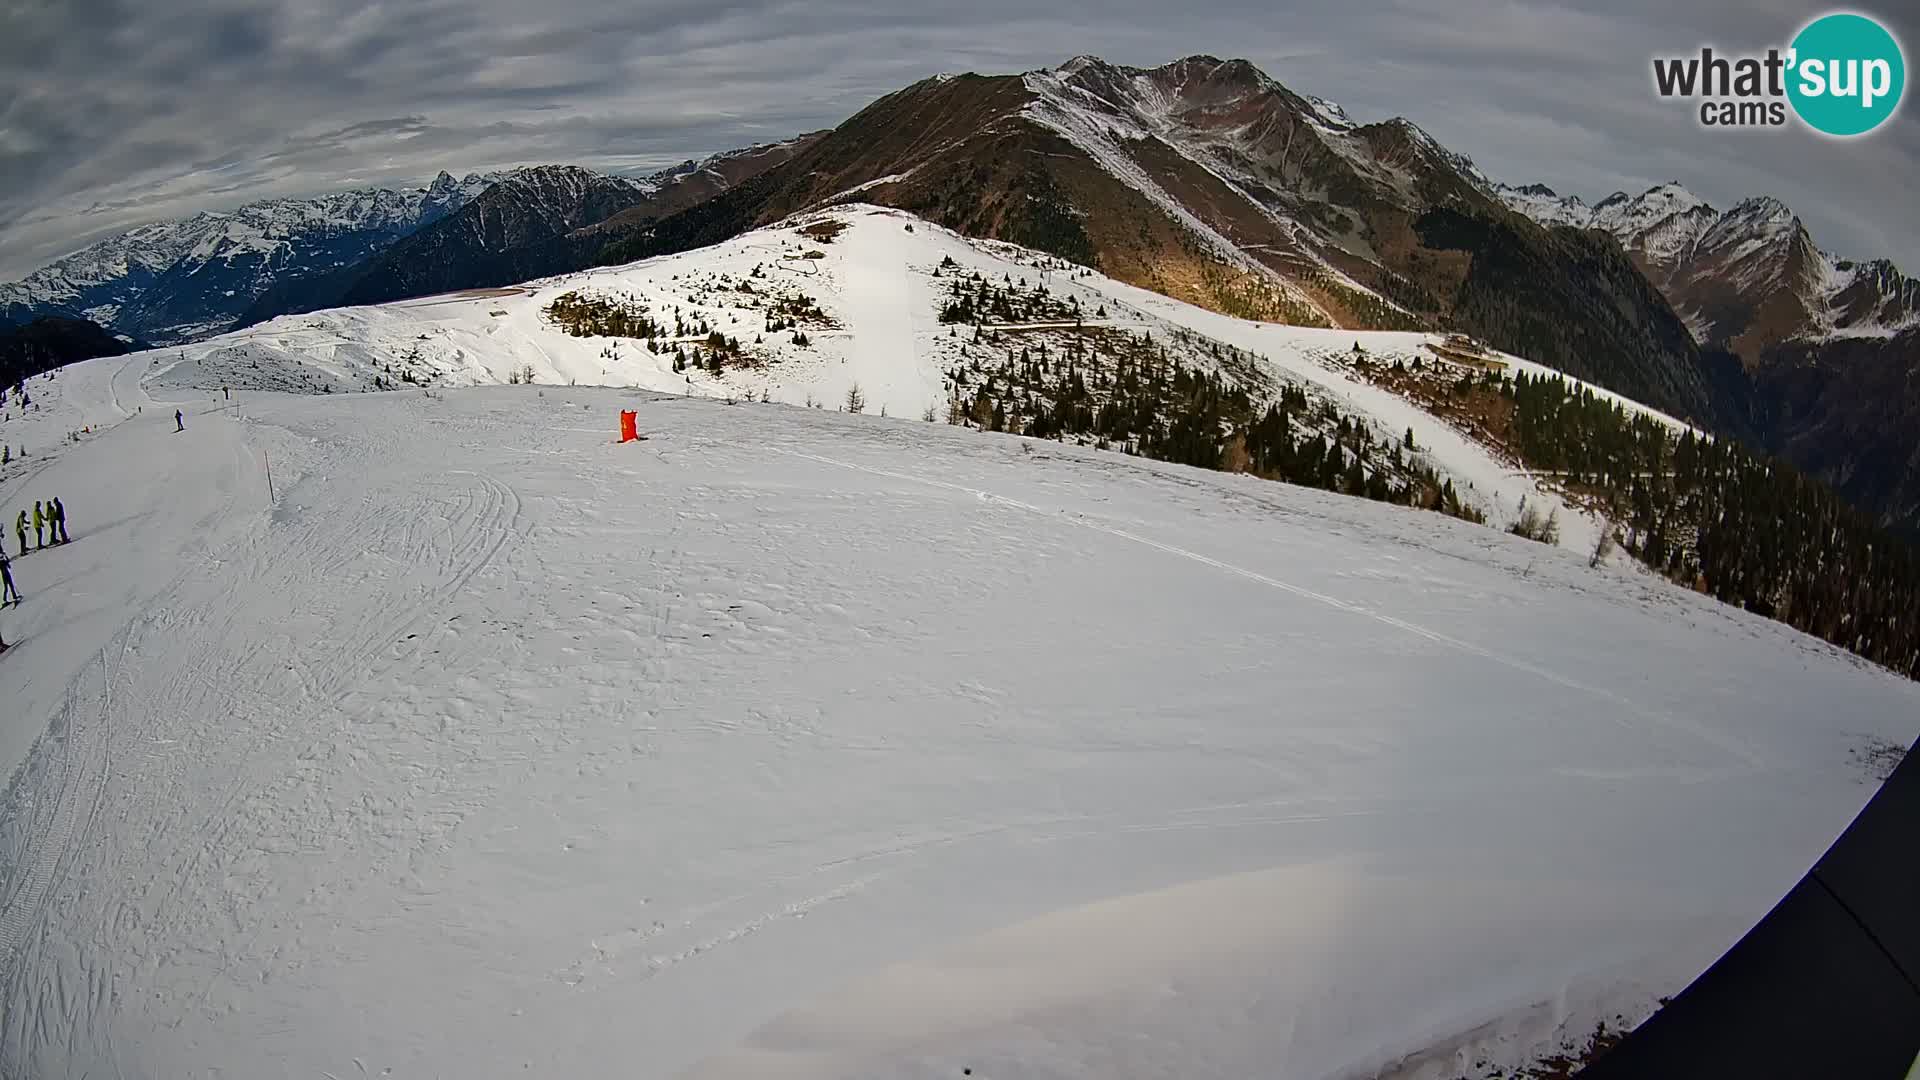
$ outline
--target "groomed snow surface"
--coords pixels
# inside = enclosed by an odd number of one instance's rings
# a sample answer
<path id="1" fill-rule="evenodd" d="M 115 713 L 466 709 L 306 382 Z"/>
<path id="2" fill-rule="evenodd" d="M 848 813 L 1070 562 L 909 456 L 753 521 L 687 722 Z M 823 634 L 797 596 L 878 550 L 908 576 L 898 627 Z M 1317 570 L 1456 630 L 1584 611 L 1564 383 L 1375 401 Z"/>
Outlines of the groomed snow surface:
<path id="1" fill-rule="evenodd" d="M 1650 580 L 1440 516 L 1268 483 L 910 420 L 556 386 L 321 396 L 191 394 L 183 434 L 142 356 L 82 364 L 31 386 L 56 431 L 135 414 L 0 481 L 5 508 L 58 493 L 69 507 L 75 543 L 15 563 L 27 602 L 0 615 L 16 648 L 0 660 L 8 789 L 0 813 L 0 1071 L 7 1077 L 336 1076 L 1057 1077 L 1440 1076 L 1527 1058 L 1605 1017 L 1635 1018 L 1709 962 L 1791 885 L 1873 792 L 1849 758 L 1863 738 L 1912 738 L 1916 688 L 1791 631 Z M 612 443 L 619 408 L 637 408 L 647 442 Z"/>

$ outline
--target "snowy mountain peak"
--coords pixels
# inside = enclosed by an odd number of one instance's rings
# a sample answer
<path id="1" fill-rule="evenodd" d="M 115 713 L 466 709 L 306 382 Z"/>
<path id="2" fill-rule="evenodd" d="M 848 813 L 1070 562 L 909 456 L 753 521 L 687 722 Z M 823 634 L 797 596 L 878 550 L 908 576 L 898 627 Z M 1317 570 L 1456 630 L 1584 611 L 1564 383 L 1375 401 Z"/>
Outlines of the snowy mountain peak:
<path id="1" fill-rule="evenodd" d="M 1080 55 L 1053 69 L 1034 73 L 1043 81 L 1075 88 L 1120 108 L 1144 108 L 1150 111 L 1166 111 L 1182 105 L 1218 107 L 1245 100 L 1257 94 L 1284 89 L 1245 59 L 1225 59 L 1197 53 L 1151 69 L 1117 65 L 1093 55 Z"/>
<path id="2" fill-rule="evenodd" d="M 1496 188 L 1504 204 L 1542 224 L 1601 229 L 1613 235 L 1682 316 L 1700 342 L 1729 344 L 1749 356 L 1768 341 L 1887 335 L 1920 325 L 1920 285 L 1886 261 L 1855 263 L 1820 252 L 1797 215 L 1783 201 L 1771 196 L 1750 197 L 1722 212 L 1678 182 L 1666 182 L 1634 195 L 1615 191 L 1589 209 L 1576 197 L 1562 197 L 1543 184 Z"/>
<path id="3" fill-rule="evenodd" d="M 1770 196 L 1760 196 L 1742 200 L 1726 212 L 1723 218 L 1724 222 L 1750 228 L 1783 229 L 1790 228 L 1798 222 L 1797 216 L 1782 201 Z"/>
<path id="4" fill-rule="evenodd" d="M 1173 62 L 1162 69 L 1189 79 L 1204 79 L 1218 83 L 1236 85 L 1248 90 L 1266 89 L 1274 84 L 1258 67 L 1243 58 L 1221 59 L 1207 54 L 1196 54 Z"/>
<path id="5" fill-rule="evenodd" d="M 1073 57 L 1055 69 L 1054 74 L 1063 79 L 1071 79 L 1086 71 L 1112 70 L 1112 66 L 1100 57 L 1089 54 L 1084 54 Z"/>
<path id="6" fill-rule="evenodd" d="M 1543 183 L 1521 186 L 1495 185 L 1493 189 L 1506 206 L 1544 225 L 1599 229 L 1612 234 L 1648 274 L 1663 288 L 1675 264 L 1688 258 L 1696 243 L 1719 219 L 1718 211 L 1676 181 L 1653 186 L 1636 196 L 1617 190 L 1589 208 L 1578 196 L 1562 196 Z"/>
<path id="7" fill-rule="evenodd" d="M 501 178 L 505 182 L 522 185 L 541 186 L 577 191 L 596 183 L 607 183 L 645 189 L 647 181 L 608 174 L 577 165 L 545 164 L 517 168 L 509 171 Z"/>
<path id="8" fill-rule="evenodd" d="M 1385 122 L 1386 126 L 1401 134 L 1420 153 L 1435 161 L 1443 164 L 1485 192 L 1497 193 L 1498 186 L 1480 170 L 1469 157 L 1448 148 L 1418 124 L 1405 117 L 1394 117 Z"/>
<path id="9" fill-rule="evenodd" d="M 1563 225 L 1584 228 L 1591 225 L 1595 210 L 1589 207 L 1577 196 L 1561 196 L 1547 185 L 1535 183 L 1516 188 L 1500 184 L 1493 185 L 1495 193 L 1506 206 L 1544 225 L 1553 226 Z"/>
<path id="10" fill-rule="evenodd" d="M 1645 199 L 1656 199 L 1679 205 L 1705 205 L 1705 201 L 1677 181 L 1669 181 L 1649 188 L 1640 198 Z"/>
<path id="11" fill-rule="evenodd" d="M 1321 121 L 1327 126 L 1336 130 L 1347 130 L 1356 126 L 1344 109 L 1336 103 L 1326 99 L 1312 95 L 1303 95 L 1305 100 L 1311 105 Z"/>
<path id="12" fill-rule="evenodd" d="M 1612 233 L 1625 242 L 1678 215 L 1713 214 L 1713 207 L 1678 183 L 1666 183 L 1649 188 L 1638 196 L 1628 198 L 1618 193 L 1604 200 L 1594 208 L 1592 225 Z"/>

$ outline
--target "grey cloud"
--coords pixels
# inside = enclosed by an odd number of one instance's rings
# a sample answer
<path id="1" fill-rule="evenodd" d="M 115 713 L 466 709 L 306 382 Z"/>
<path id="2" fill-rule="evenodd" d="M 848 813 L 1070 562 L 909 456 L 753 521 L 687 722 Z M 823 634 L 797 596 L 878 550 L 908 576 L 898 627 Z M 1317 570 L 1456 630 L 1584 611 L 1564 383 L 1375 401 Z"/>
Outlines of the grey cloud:
<path id="1" fill-rule="evenodd" d="M 1861 256 L 1891 256 L 1920 271 L 1920 223 L 1906 208 L 1920 148 L 1910 109 L 1885 134 L 1845 144 L 1797 132 L 1737 137 L 1704 135 L 1684 107 L 1652 97 L 1647 62 L 1655 53 L 1683 53 L 1706 43 L 1746 49 L 1782 41 L 1808 14 L 1787 0 L 1639 0 L 1587 5 L 1526 0 L 1342 0 L 1288 6 L 1242 0 L 1169 6 L 1160 0 L 1058 0 L 1050 6 L 1004 0 L 892 10 L 855 0 L 540 0 L 418 0 L 404 4 L 276 0 L 0 0 L 0 279 L 11 278 L 87 241 L 150 220 L 261 198 L 553 160 L 635 170 L 840 121 L 875 97 L 939 70 L 1020 71 L 1086 52 L 1146 65 L 1196 51 L 1247 57 L 1293 88 L 1338 100 L 1362 120 L 1405 114 L 1503 180 L 1540 181 L 1589 198 L 1676 178 L 1723 206 L 1749 194 L 1774 193 L 1796 207 L 1826 247 Z"/>

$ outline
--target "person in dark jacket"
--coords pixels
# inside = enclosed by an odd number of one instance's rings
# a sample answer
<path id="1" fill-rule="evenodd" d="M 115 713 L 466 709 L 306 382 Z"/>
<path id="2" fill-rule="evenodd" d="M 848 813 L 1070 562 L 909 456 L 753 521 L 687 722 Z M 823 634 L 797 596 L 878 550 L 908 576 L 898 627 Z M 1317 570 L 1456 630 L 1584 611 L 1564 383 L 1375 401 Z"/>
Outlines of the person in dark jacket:
<path id="1" fill-rule="evenodd" d="M 35 531 L 35 551 L 42 550 L 45 546 L 45 535 L 44 531 L 45 521 L 42 503 L 35 501 L 33 512 L 33 523 Z"/>
<path id="2" fill-rule="evenodd" d="M 64 505 L 59 498 L 55 497 L 51 502 L 53 513 L 53 523 L 59 537 L 59 543 L 64 544 L 71 542 L 67 531 Z"/>
<path id="3" fill-rule="evenodd" d="M 176 409 L 176 431 L 184 431 L 183 411 Z"/>
<path id="4" fill-rule="evenodd" d="M 3 549 L 0 549 L 0 606 L 4 606 L 9 602 L 8 597 L 12 597 L 10 602 L 16 605 L 20 603 L 21 597 L 18 589 L 11 574 L 10 563 Z"/>

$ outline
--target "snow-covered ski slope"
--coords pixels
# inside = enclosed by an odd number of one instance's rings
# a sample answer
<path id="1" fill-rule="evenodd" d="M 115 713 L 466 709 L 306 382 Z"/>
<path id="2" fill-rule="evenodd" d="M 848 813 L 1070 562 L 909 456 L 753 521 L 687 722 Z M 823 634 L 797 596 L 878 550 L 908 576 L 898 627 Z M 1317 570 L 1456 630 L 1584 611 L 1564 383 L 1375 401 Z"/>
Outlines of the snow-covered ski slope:
<path id="1" fill-rule="evenodd" d="M 947 375 L 974 333 L 938 321 L 953 276 L 978 272 L 991 280 L 1043 284 L 1054 298 L 1078 300 L 1087 323 L 1151 334 L 1163 343 L 1182 329 L 1198 339 L 1176 357 L 1192 366 L 1207 367 L 1206 341 L 1233 345 L 1254 353 L 1274 392 L 1290 381 L 1337 400 L 1345 411 L 1372 419 L 1383 437 L 1395 440 L 1411 426 L 1428 463 L 1455 479 L 1463 497 L 1485 510 L 1495 528 L 1513 521 L 1523 496 L 1558 507 L 1566 546 L 1589 550 L 1598 526 L 1536 487 L 1534 479 L 1403 398 L 1355 379 L 1326 358 L 1361 342 L 1375 357 L 1434 360 L 1423 334 L 1303 329 L 1232 318 L 1106 278 L 1057 258 L 1008 244 L 970 240 L 900 211 L 855 204 L 806 215 L 707 249 L 498 290 L 296 316 L 161 354 L 167 385 L 202 390 L 225 385 L 332 391 L 366 389 L 377 375 L 389 383 L 408 368 L 439 384 L 497 384 L 529 370 L 537 383 L 621 386 L 714 397 L 770 396 L 775 401 L 836 407 L 857 384 L 873 412 L 903 417 L 947 416 Z M 639 304 L 668 325 L 684 319 L 688 347 L 706 336 L 690 331 L 695 322 L 740 340 L 756 363 L 674 373 L 671 352 L 653 353 L 636 339 L 570 336 L 545 313 L 555 299 L 570 293 Z M 811 343 L 797 347 L 791 331 L 765 332 L 769 307 L 795 297 L 816 304 L 829 326 L 802 326 Z M 801 231 L 824 222 L 845 227 L 828 243 Z M 1508 356 L 1509 363 L 1537 374 L 1545 369 Z M 299 372 L 304 380 L 286 386 L 287 372 Z"/>
<path id="2" fill-rule="evenodd" d="M 0 1076 L 332 1076 L 1275 1077 L 1432 1076 L 1527 1056 L 1677 989 L 1772 905 L 1873 793 L 1850 756 L 1866 739 L 1911 740 L 1920 689 L 1785 628 L 1642 577 L 1427 512 L 915 420 L 556 385 L 304 396 L 239 391 L 234 405 L 171 388 L 165 366 L 141 356 L 80 364 L 33 388 L 47 424 L 134 414 L 0 482 L 0 508 L 58 493 L 70 508 L 75 543 L 17 561 L 26 603 L 0 613 L 6 792 L 0 803 Z M 637 409 L 646 442 L 612 443 L 620 408 Z"/>

